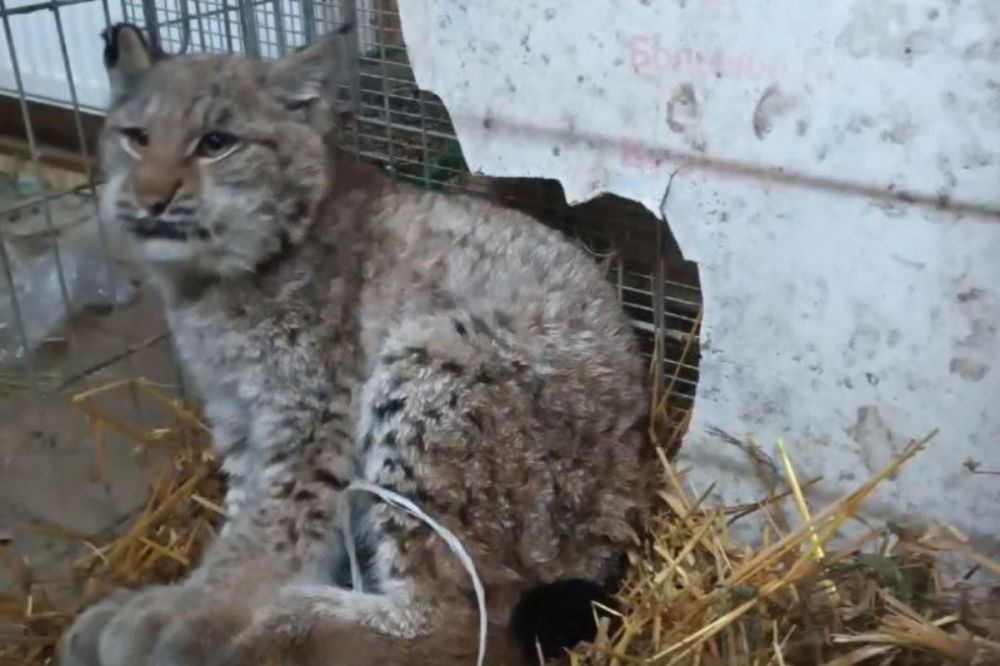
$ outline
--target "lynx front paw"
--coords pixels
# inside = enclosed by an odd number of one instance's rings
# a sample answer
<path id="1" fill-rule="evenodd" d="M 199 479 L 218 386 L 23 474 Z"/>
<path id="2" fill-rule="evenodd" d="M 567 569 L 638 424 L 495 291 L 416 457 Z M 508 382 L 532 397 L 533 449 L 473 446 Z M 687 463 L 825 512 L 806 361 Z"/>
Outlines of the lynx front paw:
<path id="1" fill-rule="evenodd" d="M 137 592 L 117 592 L 86 610 L 73 624 L 66 633 L 60 645 L 59 660 L 61 666 L 114 666 L 145 663 L 151 648 L 157 640 L 161 627 L 167 623 L 173 614 L 179 594 L 178 588 L 157 586 Z"/>
<path id="2" fill-rule="evenodd" d="M 210 604 L 208 596 L 179 586 L 149 588 L 138 593 L 116 595 L 91 607 L 70 628 L 61 644 L 59 661 L 62 666 L 206 666 L 215 662 L 217 657 L 240 628 L 235 615 L 224 612 L 214 604 Z"/>
<path id="3" fill-rule="evenodd" d="M 101 635 L 108 624 L 135 594 L 125 590 L 118 590 L 99 602 L 88 608 L 70 627 L 63 636 L 58 648 L 58 663 L 62 666 L 100 666 L 101 662 L 99 655 L 99 642 Z"/>

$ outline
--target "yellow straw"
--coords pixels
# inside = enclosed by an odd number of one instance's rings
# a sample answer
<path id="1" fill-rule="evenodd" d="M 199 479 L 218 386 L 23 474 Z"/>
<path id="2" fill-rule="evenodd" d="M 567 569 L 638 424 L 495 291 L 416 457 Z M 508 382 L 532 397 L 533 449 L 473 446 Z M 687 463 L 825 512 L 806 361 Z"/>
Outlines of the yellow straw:
<path id="1" fill-rule="evenodd" d="M 809 523 L 811 519 L 806 502 L 791 461 L 788 455 L 782 438 L 777 438 L 777 446 L 800 519 L 805 523 Z M 826 556 L 814 527 L 810 525 L 809 529 L 812 552 L 817 561 L 821 561 Z M 840 600 L 839 595 L 831 579 L 825 578 L 820 582 L 834 604 L 839 604 Z"/>

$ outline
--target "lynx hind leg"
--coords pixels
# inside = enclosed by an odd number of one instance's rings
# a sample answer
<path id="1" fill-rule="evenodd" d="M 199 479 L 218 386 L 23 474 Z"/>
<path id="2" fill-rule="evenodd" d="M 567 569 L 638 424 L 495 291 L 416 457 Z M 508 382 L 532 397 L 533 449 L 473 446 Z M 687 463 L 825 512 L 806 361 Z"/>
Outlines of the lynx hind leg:
<path id="1" fill-rule="evenodd" d="M 361 396 L 359 418 L 364 479 L 405 495 L 466 540 L 490 553 L 498 567 L 519 566 L 521 573 L 542 582 L 574 577 L 604 582 L 619 568 L 648 494 L 638 459 L 645 420 L 632 415 L 599 423 L 578 418 L 547 395 L 564 379 L 560 371 L 536 362 L 498 322 L 462 313 L 420 318 L 405 323 L 387 340 Z M 406 575 L 407 557 L 393 550 L 428 538 L 430 529 L 398 511 L 378 504 L 372 511 L 381 540 L 374 566 L 385 578 Z M 445 562 L 455 561 L 442 550 Z"/>
<path id="2" fill-rule="evenodd" d="M 246 666 L 250 664 L 266 664 L 270 666 L 328 666 L 348 663 L 352 666 L 393 666 L 433 664 L 437 666 L 473 666 L 478 654 L 477 630 L 478 618 L 464 608 L 451 609 L 433 628 L 417 636 L 400 636 L 368 626 L 359 620 L 356 612 L 363 607 L 371 610 L 387 602 L 382 595 L 366 595 L 330 587 L 300 587 L 287 590 L 275 603 L 260 609 L 251 625 L 238 636 L 224 657 L 212 666 Z M 485 663 L 496 666 L 527 666 L 530 662 L 524 661 L 517 645 L 503 628 L 494 626 L 489 631 Z"/>
<path id="3" fill-rule="evenodd" d="M 403 495 L 460 536 L 492 550 L 496 544 L 509 544 L 513 525 L 507 521 L 528 507 L 516 506 L 519 500 L 529 503 L 547 499 L 548 474 L 542 461 L 541 434 L 535 426 L 530 396 L 539 382 L 528 361 L 520 355 L 514 344 L 479 318 L 462 313 L 408 319 L 386 341 L 358 402 L 363 479 Z M 409 576 L 407 558 L 395 550 L 408 548 L 406 541 L 426 541 L 432 533 L 428 526 L 378 501 L 371 512 L 377 542 L 375 570 L 387 579 Z M 540 520 L 521 524 L 522 538 L 544 548 L 554 539 Z M 520 488 L 521 497 L 513 497 L 514 488 Z"/>

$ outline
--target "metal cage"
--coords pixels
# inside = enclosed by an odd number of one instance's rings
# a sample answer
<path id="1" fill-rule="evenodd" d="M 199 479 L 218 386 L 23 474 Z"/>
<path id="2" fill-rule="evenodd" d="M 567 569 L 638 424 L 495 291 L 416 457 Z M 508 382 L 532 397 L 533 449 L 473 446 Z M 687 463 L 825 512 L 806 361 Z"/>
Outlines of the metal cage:
<path id="1" fill-rule="evenodd" d="M 73 54 L 101 50 L 96 30 L 74 26 L 67 13 L 87 6 L 91 23 L 123 19 L 146 27 L 154 42 L 167 51 L 230 51 L 275 58 L 350 20 L 358 26 L 350 96 L 355 111 L 343 139 L 348 149 L 414 185 L 436 190 L 473 192 L 525 210 L 578 239 L 604 263 L 638 332 L 644 355 L 660 361 L 655 376 L 661 391 L 669 389 L 672 427 L 681 428 L 693 401 L 698 372 L 701 299 L 696 265 L 684 261 L 665 224 L 633 202 L 607 195 L 578 206 L 568 206 L 557 182 L 526 179 L 492 179 L 470 174 L 443 104 L 435 95 L 417 88 L 408 60 L 395 0 L 123 0 L 120 8 L 106 0 L 65 0 L 33 3 L 0 0 L 9 80 L 0 81 L 21 115 L 23 173 L 0 164 L 0 177 L 8 182 L 0 204 L 3 274 L 0 281 L 0 363 L 9 388 L 22 387 L 33 390 L 74 386 L 80 381 L 132 373 L 131 360 L 140 350 L 168 343 L 164 328 L 139 339 L 125 335 L 95 351 L 87 346 L 92 334 L 81 329 L 94 323 L 93 303 L 77 294 L 81 271 L 94 282 L 86 293 L 106 309 L 127 298 L 117 292 L 128 287 L 128 276 L 118 267 L 95 214 L 92 160 L 88 150 L 88 110 L 98 106 L 80 99 L 74 79 L 81 67 Z M 22 53 L 14 37 L 21 21 L 33 21 L 58 39 L 59 61 L 67 86 L 64 94 L 32 92 L 23 75 L 35 52 Z M 41 144 L 34 127 L 41 100 L 66 108 L 76 136 L 77 169 L 67 168 L 53 176 L 52 156 L 62 154 Z M 89 242 L 101 261 L 67 268 L 69 228 L 90 228 Z M 44 323 L 35 322 L 41 296 L 62 302 Z M 23 277 L 27 257 L 37 258 L 38 271 Z M 38 353 L 54 339 L 62 344 L 53 353 Z M 24 219 L 34 216 L 34 225 L 27 234 Z M 58 319 L 62 328 L 40 330 Z M 81 219 L 72 224 L 65 221 L 75 213 Z M 91 320 L 81 325 L 81 312 Z"/>

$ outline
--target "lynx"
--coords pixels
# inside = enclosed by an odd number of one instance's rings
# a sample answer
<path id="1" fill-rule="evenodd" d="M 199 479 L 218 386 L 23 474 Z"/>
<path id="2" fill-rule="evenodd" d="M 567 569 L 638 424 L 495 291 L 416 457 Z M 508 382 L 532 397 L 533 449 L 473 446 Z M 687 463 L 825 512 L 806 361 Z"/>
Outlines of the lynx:
<path id="1" fill-rule="evenodd" d="M 401 184 L 336 149 L 338 88 L 347 78 L 348 27 L 274 62 L 213 53 L 164 56 L 150 51 L 136 27 L 111 28 L 105 53 L 114 96 L 100 137 L 102 217 L 124 235 L 162 296 L 170 329 L 213 427 L 227 485 L 225 525 L 200 563 L 179 583 L 114 594 L 83 613 L 60 644 L 61 661 L 68 666 L 255 666 L 260 663 L 314 666 L 471 665 L 477 654 L 477 606 L 470 578 L 457 557 L 426 523 L 376 498 L 344 491 L 357 478 L 410 499 L 457 536 L 474 563 L 486 592 L 491 637 L 486 654 L 490 665 L 535 662 L 512 637 L 511 614 L 525 591 L 560 580 L 614 581 L 650 505 L 653 490 L 643 369 L 632 329 L 603 273 L 587 253 L 534 219 L 474 197 L 433 193 Z M 362 580 L 348 575 L 352 543 L 357 549 Z"/>

